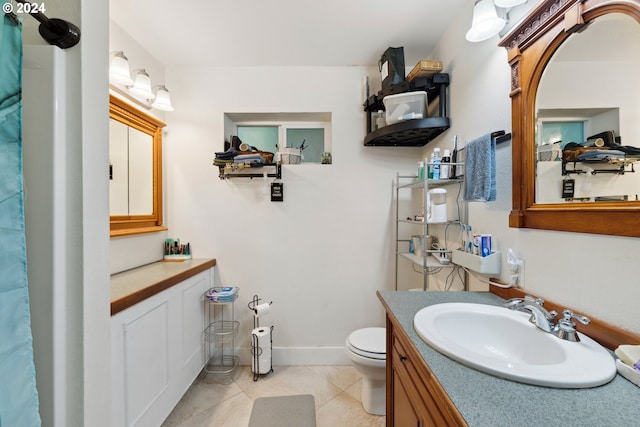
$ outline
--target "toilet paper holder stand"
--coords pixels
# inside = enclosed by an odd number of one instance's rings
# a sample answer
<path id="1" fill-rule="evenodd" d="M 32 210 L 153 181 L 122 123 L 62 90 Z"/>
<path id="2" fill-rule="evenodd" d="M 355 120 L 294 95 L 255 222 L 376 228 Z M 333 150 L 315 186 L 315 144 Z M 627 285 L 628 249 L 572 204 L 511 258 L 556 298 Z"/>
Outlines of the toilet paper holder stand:
<path id="1" fill-rule="evenodd" d="M 253 361 L 252 365 L 253 377 L 253 381 L 257 381 L 261 375 L 263 376 L 273 372 L 272 361 L 271 356 L 269 359 L 269 366 L 267 372 L 261 373 L 267 367 L 260 368 L 260 359 L 265 349 L 261 346 L 257 335 L 252 330 L 251 352 Z M 260 328 L 259 321 L 260 313 L 261 311 L 259 307 L 265 307 L 258 295 L 254 295 L 253 299 L 248 304 L 248 308 L 253 312 L 254 322 L 254 330 Z M 269 326 L 269 354 L 272 354 L 272 338 L 273 326 Z M 267 304 L 270 306 L 272 301 Z"/>

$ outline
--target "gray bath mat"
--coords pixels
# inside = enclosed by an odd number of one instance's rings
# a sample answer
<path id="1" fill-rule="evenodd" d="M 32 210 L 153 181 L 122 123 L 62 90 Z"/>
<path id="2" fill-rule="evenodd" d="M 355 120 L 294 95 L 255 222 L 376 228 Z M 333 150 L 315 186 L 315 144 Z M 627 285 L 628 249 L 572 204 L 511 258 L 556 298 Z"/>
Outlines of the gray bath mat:
<path id="1" fill-rule="evenodd" d="M 290 396 L 285 396 L 258 398 L 254 402 L 248 427 L 316 427 L 315 406 L 315 401 L 313 395 L 292 395 Z"/>

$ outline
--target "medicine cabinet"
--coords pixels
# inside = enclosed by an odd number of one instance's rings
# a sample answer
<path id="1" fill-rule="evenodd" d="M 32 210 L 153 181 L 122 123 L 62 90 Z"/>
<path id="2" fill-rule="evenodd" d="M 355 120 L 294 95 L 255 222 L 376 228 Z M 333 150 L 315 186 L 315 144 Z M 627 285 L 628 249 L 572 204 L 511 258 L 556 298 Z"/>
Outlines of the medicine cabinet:
<path id="1" fill-rule="evenodd" d="M 162 129 L 165 124 L 152 116 L 136 109 L 125 101 L 110 94 L 109 116 L 110 120 L 110 162 L 109 166 L 110 198 L 110 236 L 116 236 L 146 233 L 166 230 L 162 218 Z"/>

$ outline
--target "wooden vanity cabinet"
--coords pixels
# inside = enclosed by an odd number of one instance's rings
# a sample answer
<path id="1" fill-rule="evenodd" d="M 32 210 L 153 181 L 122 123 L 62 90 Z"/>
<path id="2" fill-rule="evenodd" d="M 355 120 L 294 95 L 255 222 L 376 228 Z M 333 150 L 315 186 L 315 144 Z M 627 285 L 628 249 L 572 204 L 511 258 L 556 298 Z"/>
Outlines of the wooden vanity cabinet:
<path id="1" fill-rule="evenodd" d="M 468 426 L 436 379 L 401 327 L 396 326 L 392 318 L 387 314 L 387 355 L 386 378 L 387 383 L 386 398 L 386 427 Z"/>

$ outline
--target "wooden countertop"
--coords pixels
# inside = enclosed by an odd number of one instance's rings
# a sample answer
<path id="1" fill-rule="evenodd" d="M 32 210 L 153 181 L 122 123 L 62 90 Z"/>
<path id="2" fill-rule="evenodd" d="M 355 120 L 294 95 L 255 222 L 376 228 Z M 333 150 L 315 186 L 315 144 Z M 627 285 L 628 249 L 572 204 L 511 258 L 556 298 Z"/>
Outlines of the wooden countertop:
<path id="1" fill-rule="evenodd" d="M 172 261 L 160 261 L 112 275 L 110 283 L 111 299 L 111 316 L 115 314 L 201 272 L 216 266 L 216 259 L 192 259 L 178 262 Z"/>

